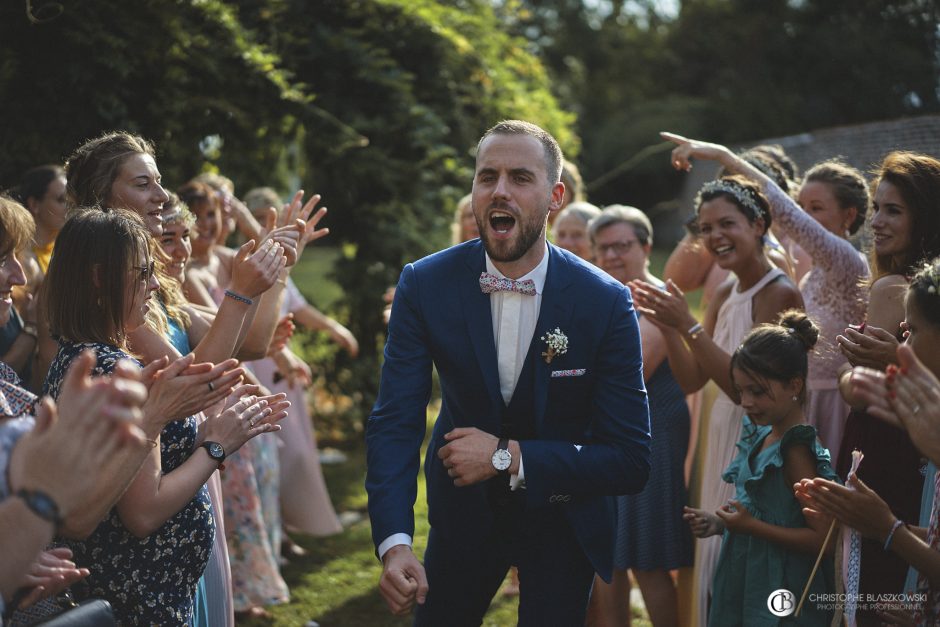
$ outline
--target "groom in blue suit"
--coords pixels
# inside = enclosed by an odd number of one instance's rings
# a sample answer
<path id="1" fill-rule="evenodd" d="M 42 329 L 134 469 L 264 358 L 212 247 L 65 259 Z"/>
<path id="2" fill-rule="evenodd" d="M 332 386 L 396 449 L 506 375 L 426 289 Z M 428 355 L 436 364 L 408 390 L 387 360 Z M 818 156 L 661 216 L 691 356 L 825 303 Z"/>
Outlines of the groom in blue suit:
<path id="1" fill-rule="evenodd" d="M 481 237 L 406 265 L 401 275 L 393 305 L 379 395 L 367 425 L 367 487 L 373 539 L 384 565 L 379 590 L 394 614 L 408 613 L 416 603 L 415 625 L 479 625 L 510 565 L 518 566 L 520 581 L 519 625 L 582 625 L 594 573 L 610 580 L 616 519 L 613 495 L 639 493 L 649 474 L 649 421 L 637 320 L 629 291 L 609 276 L 546 241 L 547 214 L 560 209 L 565 189 L 559 179 L 563 155 L 553 137 L 537 126 L 521 121 L 502 121 L 479 140 L 471 203 Z M 423 566 L 412 552 L 417 475 L 431 389 L 432 364 L 439 374 L 443 402 L 426 453 L 425 468 L 430 532 Z"/>

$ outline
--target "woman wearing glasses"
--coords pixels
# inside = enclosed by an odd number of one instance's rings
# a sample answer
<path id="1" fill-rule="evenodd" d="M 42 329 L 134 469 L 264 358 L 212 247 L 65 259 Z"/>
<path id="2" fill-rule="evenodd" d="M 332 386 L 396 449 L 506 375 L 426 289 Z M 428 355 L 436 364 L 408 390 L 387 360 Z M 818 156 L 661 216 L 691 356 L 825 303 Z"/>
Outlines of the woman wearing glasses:
<path id="1" fill-rule="evenodd" d="M 77 562 L 92 571 L 87 580 L 91 594 L 108 599 L 121 624 L 187 625 L 192 620 L 194 589 L 205 568 L 214 536 L 214 523 L 205 483 L 224 460 L 251 438 L 279 428 L 272 423 L 286 415 L 280 398 L 254 396 L 254 386 L 237 386 L 242 373 L 233 359 L 215 365 L 198 365 L 182 374 L 204 376 L 192 401 L 166 417 L 168 422 L 160 433 L 150 434 L 152 450 L 132 483 L 105 520 L 83 541 L 69 541 Z M 43 389 L 54 398 L 59 395 L 66 370 L 82 351 L 91 348 L 97 355 L 96 374 L 110 374 L 120 359 L 132 359 L 127 349 L 127 333 L 145 324 L 151 306 L 157 306 L 152 294 L 159 286 L 154 271 L 149 232 L 138 215 L 123 210 L 77 212 L 61 230 L 43 288 L 51 332 L 58 338 L 59 348 Z M 198 428 L 192 414 L 224 401 L 224 408 Z"/>

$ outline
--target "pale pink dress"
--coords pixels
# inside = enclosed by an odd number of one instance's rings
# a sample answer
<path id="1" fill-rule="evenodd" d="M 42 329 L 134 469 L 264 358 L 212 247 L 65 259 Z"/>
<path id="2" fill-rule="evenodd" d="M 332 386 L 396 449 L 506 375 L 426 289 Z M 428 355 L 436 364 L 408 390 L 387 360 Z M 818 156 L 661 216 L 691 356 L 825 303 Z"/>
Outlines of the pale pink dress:
<path id="1" fill-rule="evenodd" d="M 714 511 L 735 496 L 735 485 L 722 480 L 721 475 L 736 456 L 736 445 L 740 438 L 744 410 L 720 389 L 709 413 L 708 431 L 704 439 L 706 445 L 701 480 L 699 507 L 708 511 Z M 774 266 L 755 285 L 741 293 L 736 277 L 730 294 L 719 309 L 712 340 L 727 353 L 732 354 L 753 326 L 753 297 L 770 283 L 786 273 Z M 698 624 L 705 627 L 708 615 L 708 601 L 712 588 L 712 581 L 720 552 L 722 535 L 697 540 L 696 545 L 693 592 L 696 598 L 692 608 Z"/>
<path id="2" fill-rule="evenodd" d="M 791 197 L 771 181 L 764 190 L 770 201 L 774 227 L 782 231 L 812 257 L 813 267 L 799 283 L 807 314 L 816 322 L 821 332 L 815 350 L 810 354 L 805 411 L 806 422 L 816 427 L 821 441 L 830 452 L 832 461 L 838 459 L 840 444 L 849 409 L 838 391 L 837 371 L 847 361 L 838 348 L 836 338 L 850 324 L 860 324 L 864 319 L 868 301 L 866 281 L 870 275 L 867 262 L 849 241 L 830 232 L 801 209 Z"/>
<path id="3" fill-rule="evenodd" d="M 321 469 L 312 420 L 308 408 L 307 390 L 299 386 L 290 389 L 285 378 L 275 384 L 274 377 L 278 367 L 271 358 L 250 362 L 250 367 L 259 381 L 274 393 L 284 392 L 292 404 L 287 417 L 281 421 L 281 430 L 277 433 L 280 445 L 278 451 L 280 470 L 280 504 L 282 521 L 288 529 L 315 536 L 326 536 L 340 533 L 343 529 L 331 502 Z M 288 279 L 281 310 L 282 316 L 306 306 L 307 302 L 292 280 Z"/>

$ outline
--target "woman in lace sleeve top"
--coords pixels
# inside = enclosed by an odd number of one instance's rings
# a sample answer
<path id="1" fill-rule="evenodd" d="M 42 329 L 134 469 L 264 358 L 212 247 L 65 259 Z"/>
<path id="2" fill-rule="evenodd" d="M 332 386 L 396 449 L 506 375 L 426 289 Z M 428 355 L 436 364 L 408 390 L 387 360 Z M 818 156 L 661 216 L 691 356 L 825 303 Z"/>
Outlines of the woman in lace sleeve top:
<path id="1" fill-rule="evenodd" d="M 723 146 L 696 141 L 665 132 L 664 137 L 678 144 L 672 156 L 674 167 L 687 169 L 691 158 L 716 160 L 729 171 L 744 175 L 759 183 L 768 199 L 775 226 L 796 243 L 812 257 L 813 267 L 799 282 L 807 312 L 820 327 L 820 341 L 810 358 L 805 413 L 808 422 L 817 428 L 821 441 L 830 451 L 833 459 L 837 459 L 845 423 L 849 409 L 838 391 L 838 372 L 847 361 L 836 346 L 836 337 L 850 324 L 858 324 L 864 321 L 868 297 L 866 284 L 870 274 L 866 259 L 847 239 L 863 225 L 870 201 L 867 183 L 859 171 L 836 160 L 821 162 L 807 172 L 799 193 L 799 204 L 766 175 Z"/>

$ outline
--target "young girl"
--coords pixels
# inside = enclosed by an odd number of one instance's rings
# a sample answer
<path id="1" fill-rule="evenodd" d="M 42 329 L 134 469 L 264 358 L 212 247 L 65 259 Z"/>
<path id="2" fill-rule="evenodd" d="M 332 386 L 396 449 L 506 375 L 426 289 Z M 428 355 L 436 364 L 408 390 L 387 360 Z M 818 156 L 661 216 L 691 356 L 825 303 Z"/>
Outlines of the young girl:
<path id="1" fill-rule="evenodd" d="M 831 467 L 828 451 L 818 442 L 815 428 L 807 424 L 803 411 L 808 364 L 807 354 L 817 342 L 818 329 L 802 311 L 793 310 L 782 313 L 777 324 L 764 324 L 751 331 L 731 358 L 731 377 L 747 415 L 737 456 L 721 477 L 735 486 L 735 497 L 714 512 L 687 508 L 685 516 L 694 534 L 700 537 L 725 534 L 712 586 L 713 590 L 708 625 L 777 624 L 778 618 L 767 609 L 767 599 L 775 590 L 786 589 L 798 595 L 805 585 L 830 525 L 822 516 L 805 520 L 791 486 L 805 478 L 823 477 L 834 481 L 837 477 Z M 830 614 L 807 604 L 795 622 L 802 625 L 828 625 Z M 831 561 L 814 577 L 810 593 L 823 594 L 831 591 Z"/>
<path id="2" fill-rule="evenodd" d="M 940 256 L 921 268 L 911 281 L 905 301 L 906 343 L 897 350 L 900 368 L 890 368 L 887 374 L 873 369 L 857 367 L 851 376 L 851 402 L 866 407 L 869 414 L 906 430 L 921 453 L 936 464 L 940 462 L 940 437 L 937 426 L 940 415 L 940 353 L 935 349 L 940 343 Z M 936 625 L 940 620 L 940 504 L 937 497 L 940 481 L 933 482 L 934 497 L 928 529 L 905 524 L 878 493 L 853 475 L 848 482 L 853 491 L 820 479 L 801 482 L 796 494 L 809 508 L 808 515 L 823 512 L 856 529 L 865 537 L 877 542 L 882 549 L 890 551 L 920 571 L 917 592 L 927 594 L 925 602 L 896 609 L 917 610 L 917 625 Z M 895 621 L 902 617 L 881 615 L 878 619 Z M 899 593 L 896 589 L 882 592 Z"/>

